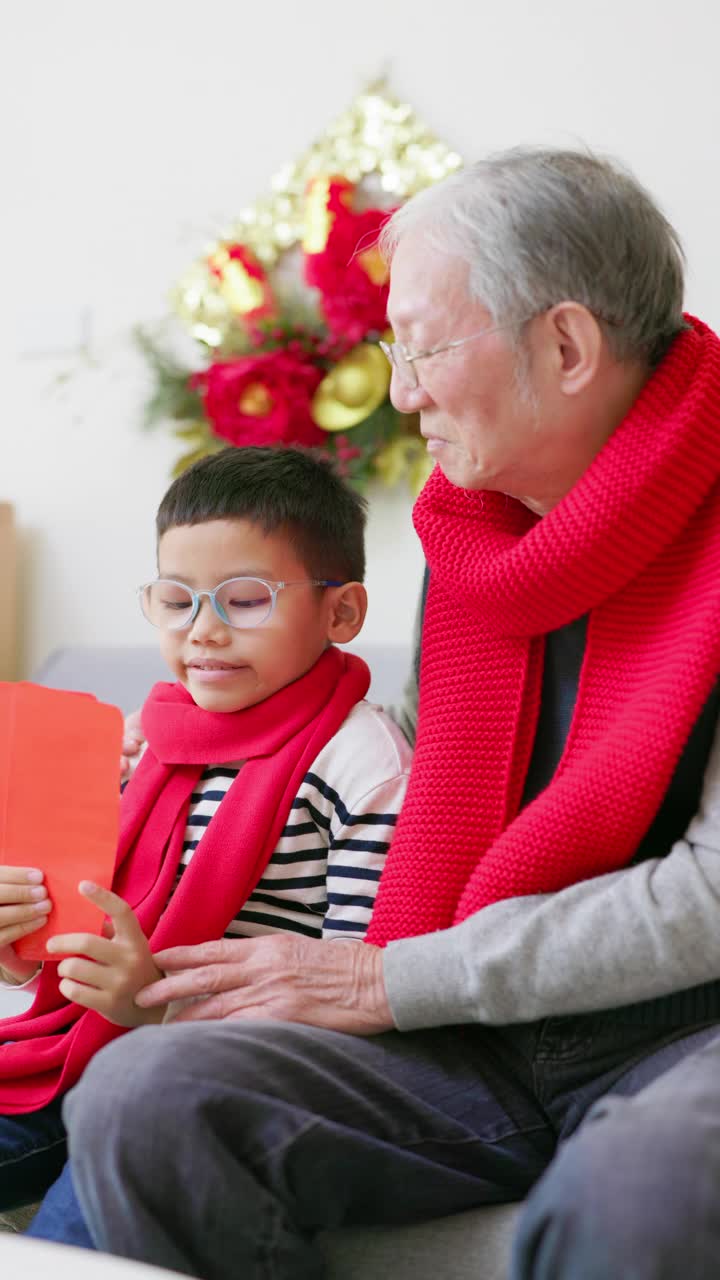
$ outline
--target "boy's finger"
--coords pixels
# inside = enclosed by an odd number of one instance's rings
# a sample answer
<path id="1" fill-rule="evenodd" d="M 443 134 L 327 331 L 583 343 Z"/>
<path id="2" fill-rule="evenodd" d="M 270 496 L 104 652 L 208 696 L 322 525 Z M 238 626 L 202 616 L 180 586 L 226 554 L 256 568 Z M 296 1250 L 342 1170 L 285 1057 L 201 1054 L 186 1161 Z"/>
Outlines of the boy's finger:
<path id="1" fill-rule="evenodd" d="M 9 883 L 0 881 L 0 904 L 7 905 L 31 904 L 48 901 L 47 889 L 45 885 L 38 885 L 24 884 L 19 882 Z"/>
<path id="2" fill-rule="evenodd" d="M 79 892 L 112 919 L 116 935 L 134 936 L 140 929 L 136 916 L 126 901 L 110 890 L 97 885 L 90 881 L 81 881 L 78 886 Z"/>
<path id="3" fill-rule="evenodd" d="M 29 883 L 35 885 L 40 884 L 44 879 L 44 873 L 39 868 L 29 867 L 0 865 L 0 882 L 19 884 Z"/>
<path id="4" fill-rule="evenodd" d="M 0 903 L 18 903 L 39 901 L 47 898 L 47 886 L 43 883 L 44 877 L 41 870 L 33 868 L 11 867 L 0 866 Z"/>
<path id="5" fill-rule="evenodd" d="M 125 718 L 124 727 L 125 736 L 135 738 L 142 742 L 144 739 L 141 722 L 142 718 L 142 713 L 140 709 L 136 709 Z"/>
<path id="6" fill-rule="evenodd" d="M 36 903 L 28 905 L 17 905 L 0 907 L 0 928 L 7 929 L 24 923 L 38 921 L 44 925 L 47 921 L 51 910 L 51 902 L 46 899 L 44 903 Z"/>
<path id="7" fill-rule="evenodd" d="M 113 946 L 111 942 L 97 935 L 85 933 L 68 933 L 63 935 L 54 935 L 47 940 L 46 949 L 50 954 L 84 956 L 101 964 L 111 964 L 113 955 Z"/>
<path id="8" fill-rule="evenodd" d="M 106 999 L 105 993 L 87 985 L 75 982 L 71 979 L 63 978 L 59 984 L 59 992 L 67 1000 L 88 1009 L 102 1011 L 102 1006 Z"/>
<path id="9" fill-rule="evenodd" d="M 97 990 L 103 990 L 109 971 L 108 967 L 81 956 L 67 956 L 58 965 L 58 977 L 70 979 Z"/>
<path id="10" fill-rule="evenodd" d="M 4 928 L 0 928 L 0 948 L 12 944 L 21 938 L 45 926 L 47 920 L 43 917 L 36 920 L 13 926 L 8 926 Z"/>

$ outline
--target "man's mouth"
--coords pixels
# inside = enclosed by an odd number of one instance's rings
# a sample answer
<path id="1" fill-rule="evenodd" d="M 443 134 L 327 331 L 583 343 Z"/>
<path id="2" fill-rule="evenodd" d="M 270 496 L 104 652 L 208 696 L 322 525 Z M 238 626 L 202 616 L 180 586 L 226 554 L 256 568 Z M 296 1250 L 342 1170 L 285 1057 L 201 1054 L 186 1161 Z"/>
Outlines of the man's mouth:
<path id="1" fill-rule="evenodd" d="M 435 440 L 445 443 L 447 442 L 446 437 L 442 436 L 439 431 L 435 430 L 431 427 L 426 427 L 421 422 L 420 431 L 421 436 L 428 442 Z"/>
<path id="2" fill-rule="evenodd" d="M 448 442 L 445 438 L 428 433 L 422 433 L 426 443 L 427 452 L 431 454 L 442 450 L 448 443 Z"/>

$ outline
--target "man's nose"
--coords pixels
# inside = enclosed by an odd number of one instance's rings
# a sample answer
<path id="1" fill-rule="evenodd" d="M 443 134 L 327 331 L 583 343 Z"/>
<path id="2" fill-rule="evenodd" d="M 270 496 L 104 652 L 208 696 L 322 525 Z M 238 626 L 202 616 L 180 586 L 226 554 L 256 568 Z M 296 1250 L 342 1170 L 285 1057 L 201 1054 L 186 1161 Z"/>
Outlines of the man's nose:
<path id="1" fill-rule="evenodd" d="M 394 407 L 401 413 L 416 413 L 431 403 L 431 398 L 420 384 L 412 387 L 403 381 L 395 368 L 393 368 L 390 386 L 390 398 Z"/>

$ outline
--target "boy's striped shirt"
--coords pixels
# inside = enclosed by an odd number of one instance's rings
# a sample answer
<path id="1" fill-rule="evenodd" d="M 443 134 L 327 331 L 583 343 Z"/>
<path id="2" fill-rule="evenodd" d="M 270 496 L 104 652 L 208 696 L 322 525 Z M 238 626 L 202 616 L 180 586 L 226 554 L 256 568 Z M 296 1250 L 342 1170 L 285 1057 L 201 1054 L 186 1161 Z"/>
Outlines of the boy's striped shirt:
<path id="1" fill-rule="evenodd" d="M 364 701 L 355 707 L 333 739 L 323 748 L 303 780 L 274 853 L 253 893 L 226 930 L 225 937 L 249 937 L 283 931 L 328 939 L 361 939 L 368 925 L 383 865 L 406 789 L 411 752 L 397 726 L 378 708 Z M 179 875 L 189 863 L 200 840 L 242 765 L 238 761 L 206 769 L 192 796 Z"/>

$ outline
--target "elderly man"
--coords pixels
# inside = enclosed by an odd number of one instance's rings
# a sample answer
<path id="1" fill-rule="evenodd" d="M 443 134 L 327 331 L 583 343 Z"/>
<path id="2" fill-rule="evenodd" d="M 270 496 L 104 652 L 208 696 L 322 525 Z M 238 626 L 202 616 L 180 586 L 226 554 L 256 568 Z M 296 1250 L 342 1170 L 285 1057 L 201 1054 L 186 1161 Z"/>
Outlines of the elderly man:
<path id="1" fill-rule="evenodd" d="M 614 166 L 581 153 L 519 150 L 487 160 L 411 200 L 389 222 L 383 241 L 391 261 L 392 397 L 399 410 L 418 413 L 436 467 L 416 506 L 415 523 L 430 567 L 422 630 L 417 752 L 366 946 L 274 937 L 174 950 L 157 958 L 167 976 L 139 997 L 144 1004 L 200 995 L 171 1027 L 142 1029 L 101 1052 L 66 1102 L 75 1188 L 98 1247 L 211 1279 L 316 1276 L 315 1231 L 342 1223 L 405 1222 L 530 1195 L 512 1262 L 515 1280 L 706 1277 L 717 1270 L 720 1242 L 715 1211 L 720 1007 L 720 755 L 715 747 L 720 654 L 720 342 L 703 324 L 682 316 L 682 254 L 675 234 L 642 187 Z"/>

